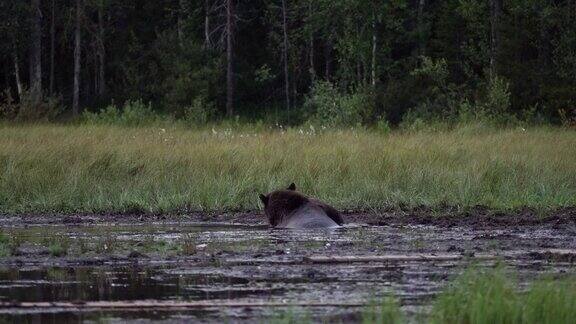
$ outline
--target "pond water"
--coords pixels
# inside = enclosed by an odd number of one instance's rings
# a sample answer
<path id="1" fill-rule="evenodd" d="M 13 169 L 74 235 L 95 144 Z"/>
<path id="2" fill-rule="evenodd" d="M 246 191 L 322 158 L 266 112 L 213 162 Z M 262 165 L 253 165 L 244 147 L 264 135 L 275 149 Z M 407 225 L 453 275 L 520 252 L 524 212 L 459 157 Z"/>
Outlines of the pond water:
<path id="1" fill-rule="evenodd" d="M 244 322 L 265 321 L 283 311 L 301 313 L 314 319 L 351 321 L 359 319 L 362 306 L 382 297 L 393 295 L 399 298 L 405 311 L 413 314 L 425 311 L 431 300 L 451 280 L 472 264 L 478 267 L 493 267 L 499 264 L 515 274 L 522 286 L 542 274 L 568 275 L 574 273 L 572 250 L 576 248 L 576 240 L 569 230 L 523 227 L 500 229 L 441 228 L 432 226 L 371 226 L 350 225 L 342 229 L 327 231 L 271 230 L 264 226 L 167 222 L 163 223 L 114 223 L 75 226 L 43 224 L 7 227 L 2 229 L 12 242 L 12 255 L 0 259 L 0 321 L 28 322 L 129 321 L 161 320 L 166 322 L 211 321 Z M 314 256 L 352 258 L 347 262 L 315 263 Z M 99 301 L 113 302 L 106 307 L 90 303 Z M 137 307 L 144 302 L 157 302 L 156 306 Z M 57 302 L 52 304 L 24 305 L 32 302 Z M 408 256 L 403 260 L 384 256 Z M 134 307 L 121 306 L 129 302 L 136 302 Z M 443 260 L 433 256 L 449 256 Z"/>

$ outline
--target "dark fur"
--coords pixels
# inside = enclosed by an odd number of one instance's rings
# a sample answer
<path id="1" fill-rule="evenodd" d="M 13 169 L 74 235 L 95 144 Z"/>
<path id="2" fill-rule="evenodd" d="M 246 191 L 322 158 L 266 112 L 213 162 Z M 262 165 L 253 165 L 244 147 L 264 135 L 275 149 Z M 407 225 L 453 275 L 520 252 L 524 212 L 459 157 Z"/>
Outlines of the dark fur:
<path id="1" fill-rule="evenodd" d="M 309 203 L 313 204 L 323 209 L 327 216 L 339 225 L 343 225 L 344 222 L 339 212 L 331 206 L 314 198 L 310 198 L 296 191 L 296 187 L 293 182 L 286 190 L 280 190 L 274 191 L 265 196 L 265 195 L 260 194 L 260 198 L 264 206 L 265 213 L 272 227 L 275 227 L 283 221 L 285 217 L 306 204 Z"/>

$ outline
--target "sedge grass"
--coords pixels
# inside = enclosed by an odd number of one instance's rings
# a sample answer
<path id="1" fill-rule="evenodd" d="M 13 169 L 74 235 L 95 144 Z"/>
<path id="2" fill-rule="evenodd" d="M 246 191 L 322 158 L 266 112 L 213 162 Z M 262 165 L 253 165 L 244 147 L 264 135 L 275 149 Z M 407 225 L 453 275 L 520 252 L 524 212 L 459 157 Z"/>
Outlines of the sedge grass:
<path id="1" fill-rule="evenodd" d="M 464 207 L 481 204 L 496 209 L 507 209 L 525 206 L 546 209 L 576 205 L 576 134 L 573 130 L 546 127 L 529 129 L 487 129 L 459 128 L 448 131 L 394 132 L 384 135 L 365 130 L 329 130 L 318 132 L 312 129 L 268 130 L 249 131 L 247 127 L 237 130 L 166 128 L 153 127 L 127 128 L 115 126 L 80 125 L 0 125 L 0 211 L 16 213 L 37 212 L 60 212 L 133 211 L 168 212 L 194 210 L 244 210 L 258 208 L 258 193 L 273 190 L 295 182 L 302 191 L 342 208 L 374 208 L 402 204 L 410 206 L 447 204 Z"/>
<path id="2" fill-rule="evenodd" d="M 524 292 L 518 291 L 515 287 L 515 282 L 500 269 L 490 272 L 469 271 L 459 278 L 435 300 L 429 322 L 436 323 L 464 323 L 477 324 L 520 323 L 524 324 L 555 323 L 576 323 L 576 280 L 569 278 L 554 280 L 549 278 L 536 281 Z"/>
<path id="3" fill-rule="evenodd" d="M 431 311 L 417 314 L 404 314 L 397 298 L 388 296 L 382 299 L 379 304 L 373 303 L 362 310 L 360 322 L 364 324 L 417 323 L 435 323 L 450 324 L 454 323 L 481 324 L 565 324 L 576 323 L 576 278 L 567 277 L 555 280 L 551 278 L 542 278 L 532 283 L 524 290 L 519 290 L 516 282 L 510 275 L 506 275 L 502 268 L 480 271 L 476 269 L 470 269 L 460 276 L 441 293 L 433 299 Z M 294 310 L 287 313 L 279 313 L 279 318 L 284 319 L 276 323 L 313 323 L 312 319 L 307 319 Z"/>

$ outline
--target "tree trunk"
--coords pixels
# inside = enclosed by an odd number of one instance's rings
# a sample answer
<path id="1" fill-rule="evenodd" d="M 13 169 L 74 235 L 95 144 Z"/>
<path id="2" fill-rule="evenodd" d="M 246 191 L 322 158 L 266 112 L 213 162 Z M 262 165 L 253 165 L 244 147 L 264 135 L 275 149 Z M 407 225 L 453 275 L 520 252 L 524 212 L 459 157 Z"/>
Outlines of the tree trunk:
<path id="1" fill-rule="evenodd" d="M 226 53 L 227 63 L 227 92 L 226 113 L 228 117 L 232 117 L 234 113 L 234 100 L 235 90 L 234 61 L 235 60 L 234 53 L 235 13 L 235 7 L 234 0 L 227 0 L 226 11 L 226 21 L 227 43 Z"/>
<path id="2" fill-rule="evenodd" d="M 76 0 L 77 7 L 76 10 L 75 42 L 74 59 L 74 72 L 73 105 L 72 110 L 74 118 L 78 115 L 79 111 L 80 82 L 81 60 L 81 28 L 82 6 L 82 0 Z"/>
<path id="3" fill-rule="evenodd" d="M 107 89 L 105 75 L 105 57 L 106 55 L 104 37 L 104 7 L 102 3 L 98 10 L 98 61 L 98 89 L 97 94 L 100 98 L 106 95 Z"/>
<path id="4" fill-rule="evenodd" d="M 93 91 L 92 96 L 94 96 L 98 95 L 99 91 L 100 84 L 99 77 L 99 46 L 97 41 L 93 48 L 91 52 L 92 54 L 91 60 L 93 64 L 92 63 L 93 71 Z M 89 63 L 87 56 L 85 66 L 88 67 Z M 90 87 L 89 82 L 86 82 L 87 86 L 85 89 L 89 89 Z M 86 57 L 88 54 L 87 52 Z"/>
<path id="5" fill-rule="evenodd" d="M 310 65 L 310 69 L 311 79 L 315 81 L 316 75 L 316 74 L 314 62 L 314 36 L 313 32 L 311 32 L 309 41 L 310 45 L 309 44 L 310 50 L 309 55 Z M 309 16 L 311 19 L 312 15 L 312 2 L 310 2 L 309 5 Z"/>
<path id="6" fill-rule="evenodd" d="M 310 71 L 311 79 L 314 80 L 315 80 L 316 76 L 316 73 L 314 61 L 314 40 L 313 36 L 310 36 L 310 52 L 309 50 Z"/>
<path id="7" fill-rule="evenodd" d="M 205 0 L 205 11 L 204 32 L 205 41 L 204 39 L 204 45 L 206 49 L 211 49 L 212 46 L 210 38 L 210 11 L 211 13 L 210 4 L 210 0 Z"/>
<path id="8" fill-rule="evenodd" d="M 31 40 L 30 63 L 30 90 L 31 98 L 35 104 L 39 104 L 42 99 L 42 64 L 41 60 L 42 54 L 42 23 L 41 0 L 32 0 L 31 3 L 32 16 L 31 23 Z"/>
<path id="9" fill-rule="evenodd" d="M 494 78 L 498 73 L 498 61 L 500 41 L 500 20 L 502 9 L 502 0 L 490 0 L 490 7 L 491 29 L 491 41 L 490 64 L 490 78 Z"/>
<path id="10" fill-rule="evenodd" d="M 380 18 L 378 12 L 380 8 L 378 0 L 374 0 L 372 3 L 372 10 L 373 14 L 372 19 L 372 60 L 370 68 L 371 83 L 373 88 L 375 88 L 378 81 L 378 49 L 379 51 L 378 44 L 379 40 L 380 41 L 378 37 L 378 33 L 380 29 Z"/>
<path id="11" fill-rule="evenodd" d="M 424 23 L 423 19 L 425 4 L 425 0 L 419 0 L 418 3 L 417 21 L 418 27 L 417 25 L 418 33 L 418 47 L 419 55 L 422 55 L 421 56 L 425 55 L 425 47 L 424 30 Z"/>
<path id="12" fill-rule="evenodd" d="M 550 54 L 550 40 L 549 31 L 546 18 L 547 15 L 544 13 L 547 8 L 545 7 L 550 5 L 549 1 L 542 1 L 542 6 L 540 10 L 539 33 L 538 56 L 539 72 L 542 76 L 546 75 L 548 71 L 548 65 Z"/>
<path id="13" fill-rule="evenodd" d="M 371 73 L 371 83 L 374 88 L 376 86 L 377 68 L 377 46 L 378 40 L 377 35 L 378 29 L 377 18 L 374 14 L 372 26 L 373 30 L 372 41 L 372 52 Z"/>
<path id="14" fill-rule="evenodd" d="M 361 60 L 357 60 L 356 62 L 356 66 L 355 70 L 356 74 L 356 80 L 358 84 L 364 82 L 362 74 L 362 70 L 361 66 L 362 64 Z"/>
<path id="15" fill-rule="evenodd" d="M 54 92 L 54 73 L 55 51 L 55 0 L 52 0 L 51 7 L 51 14 L 50 37 L 50 41 L 51 45 L 50 50 L 50 67 L 49 88 L 49 93 L 51 97 Z"/>
<path id="16" fill-rule="evenodd" d="M 326 43 L 325 50 L 325 77 L 328 82 L 331 78 L 332 72 L 332 52 L 333 50 L 331 37 L 330 35 Z"/>
<path id="17" fill-rule="evenodd" d="M 18 96 L 21 101 L 22 97 L 23 88 L 20 76 L 20 71 L 18 54 L 16 48 L 13 49 L 14 73 L 15 79 L 17 87 Z"/>
<path id="18" fill-rule="evenodd" d="M 286 0 L 282 0 L 283 24 L 283 57 L 284 65 L 285 87 L 285 91 L 286 109 L 290 111 L 290 97 L 289 76 L 289 66 L 288 57 L 289 57 L 288 53 L 289 49 L 288 46 L 287 23 Z"/>
<path id="19" fill-rule="evenodd" d="M 186 7 L 185 0 L 179 0 L 179 5 L 178 18 L 177 27 L 178 39 L 181 47 L 182 45 L 183 47 L 184 35 L 184 21 L 186 13 Z"/>

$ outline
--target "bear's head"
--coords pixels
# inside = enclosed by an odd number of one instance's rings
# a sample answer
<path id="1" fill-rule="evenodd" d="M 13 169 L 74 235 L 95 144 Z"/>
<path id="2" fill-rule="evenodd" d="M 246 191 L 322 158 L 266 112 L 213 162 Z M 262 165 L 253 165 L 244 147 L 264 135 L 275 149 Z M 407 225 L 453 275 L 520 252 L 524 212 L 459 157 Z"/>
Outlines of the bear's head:
<path id="1" fill-rule="evenodd" d="M 280 223 L 284 217 L 288 215 L 295 210 L 301 207 L 309 201 L 307 197 L 296 191 L 296 185 L 292 182 L 286 189 L 273 191 L 266 195 L 262 194 L 258 195 L 264 206 L 264 210 L 270 224 L 274 227 Z"/>

